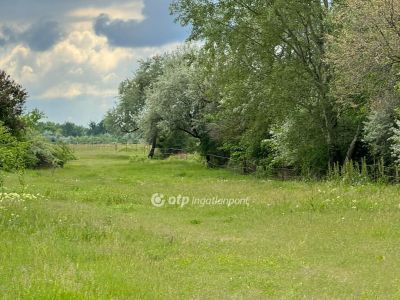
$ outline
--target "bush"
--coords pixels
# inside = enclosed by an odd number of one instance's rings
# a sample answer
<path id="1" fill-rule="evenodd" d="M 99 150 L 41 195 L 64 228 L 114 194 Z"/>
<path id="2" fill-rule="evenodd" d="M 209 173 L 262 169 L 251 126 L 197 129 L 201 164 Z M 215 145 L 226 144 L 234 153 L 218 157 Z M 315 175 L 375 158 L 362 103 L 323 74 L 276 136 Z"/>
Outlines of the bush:
<path id="1" fill-rule="evenodd" d="M 31 139 L 26 158 L 26 164 L 28 168 L 52 168 L 63 167 L 66 162 L 75 159 L 75 158 L 70 148 L 66 145 L 62 143 L 53 144 L 49 143 L 43 138 L 40 136 L 36 136 Z"/>
<path id="2" fill-rule="evenodd" d="M 12 171 L 25 168 L 25 159 L 28 147 L 28 143 L 24 142 L 19 142 L 16 138 L 12 136 L 8 128 L 6 127 L 0 122 L 0 170 L 7 171 Z"/>

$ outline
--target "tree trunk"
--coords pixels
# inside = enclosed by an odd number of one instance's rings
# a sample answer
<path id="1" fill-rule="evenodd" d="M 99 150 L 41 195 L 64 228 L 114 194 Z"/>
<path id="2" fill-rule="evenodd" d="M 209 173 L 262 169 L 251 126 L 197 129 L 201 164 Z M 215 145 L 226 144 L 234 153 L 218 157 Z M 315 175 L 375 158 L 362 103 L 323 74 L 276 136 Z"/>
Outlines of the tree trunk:
<path id="1" fill-rule="evenodd" d="M 243 163 L 242 168 L 243 166 L 243 174 L 248 174 L 248 171 L 247 160 L 244 160 Z"/>
<path id="2" fill-rule="evenodd" d="M 347 152 L 345 161 L 347 161 L 351 160 L 352 157 L 355 150 L 356 145 L 360 131 L 360 124 L 357 129 L 356 133 L 349 147 Z"/>
<path id="3" fill-rule="evenodd" d="M 321 92 L 320 96 L 322 100 L 323 121 L 324 123 L 326 133 L 325 137 L 328 149 L 327 148 L 328 154 L 327 152 L 329 163 L 332 164 L 340 160 L 340 154 L 337 145 L 335 141 L 335 128 L 337 125 L 337 117 L 336 117 L 331 104 L 326 92 Z"/>
<path id="4" fill-rule="evenodd" d="M 157 134 L 154 134 L 152 139 L 150 153 L 149 151 L 148 158 L 152 159 L 154 156 L 157 143 Z"/>

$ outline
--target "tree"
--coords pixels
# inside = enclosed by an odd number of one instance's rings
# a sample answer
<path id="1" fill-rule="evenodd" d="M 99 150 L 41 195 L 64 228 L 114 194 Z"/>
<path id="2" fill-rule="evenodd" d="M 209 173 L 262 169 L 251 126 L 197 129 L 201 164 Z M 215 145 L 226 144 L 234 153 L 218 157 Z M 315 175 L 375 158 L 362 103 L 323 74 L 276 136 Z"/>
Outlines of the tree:
<path id="1" fill-rule="evenodd" d="M 179 50 L 165 57 L 163 74 L 159 76 L 152 86 L 146 90 L 146 108 L 142 117 L 145 124 L 153 124 L 149 127 L 158 132 L 158 134 L 173 134 L 177 131 L 183 132 L 192 138 L 197 139 L 199 143 L 201 152 L 206 154 L 216 150 L 212 145 L 210 135 L 212 129 L 207 119 L 208 115 L 216 112 L 215 101 L 209 98 L 208 92 L 210 84 L 209 79 L 205 76 L 204 71 L 197 61 L 199 53 L 194 49 L 189 48 Z"/>
<path id="2" fill-rule="evenodd" d="M 0 122 L 0 183 L 0 187 L 3 187 L 3 183 L 4 177 L 1 173 L 3 171 L 10 171 L 22 169 L 25 167 L 25 159 L 28 146 L 28 143 L 18 141 L 16 137 L 11 134 L 9 129 Z"/>
<path id="3" fill-rule="evenodd" d="M 74 137 L 81 136 L 85 134 L 85 128 L 81 126 L 79 126 L 71 122 L 67 122 L 61 125 L 62 131 L 62 135 L 66 137 L 70 137 L 68 136 Z"/>
<path id="4" fill-rule="evenodd" d="M 163 58 L 160 56 L 156 56 L 144 61 L 140 61 L 138 69 L 134 75 L 133 78 L 124 80 L 120 85 L 119 90 L 119 99 L 116 107 L 108 112 L 106 118 L 105 123 L 107 130 L 115 133 L 124 134 L 135 132 L 139 130 L 138 119 L 145 104 L 145 90 L 152 85 L 158 76 L 162 74 L 162 70 Z"/>
<path id="5" fill-rule="evenodd" d="M 295 140 L 287 146 L 299 151 L 291 151 L 298 154 L 295 159 L 298 165 L 306 164 L 315 168 L 326 168 L 328 162 L 343 161 L 347 148 L 351 143 L 352 137 L 339 141 L 339 117 L 335 109 L 335 100 L 330 94 L 331 68 L 325 59 L 327 46 L 325 36 L 332 30 L 327 19 L 333 5 L 328 1 L 307 0 L 303 1 L 289 1 L 283 0 L 267 1 L 255 0 L 251 2 L 223 0 L 216 1 L 192 0 L 175 0 L 171 8 L 182 25 L 191 25 L 192 31 L 191 40 L 204 40 L 209 63 L 216 66 L 220 76 L 226 78 L 222 89 L 224 106 L 229 109 L 226 113 L 227 121 L 239 119 L 240 136 L 247 135 L 246 141 L 257 140 L 259 145 L 263 139 L 269 138 L 269 130 L 265 128 L 260 136 L 259 128 L 275 125 L 293 124 L 289 129 L 293 136 L 297 133 L 309 133 Z M 304 157 L 303 153 L 313 153 L 314 159 Z"/>
<path id="6" fill-rule="evenodd" d="M 188 141 L 195 141 L 203 154 L 222 152 L 231 156 L 232 160 L 246 164 L 249 159 L 267 171 L 275 167 L 292 167 L 300 171 L 321 175 L 327 172 L 330 164 L 355 160 L 384 158 L 388 165 L 400 154 L 398 110 L 400 102 L 398 77 L 400 58 L 400 0 L 338 0 L 334 1 L 306 0 L 302 1 L 288 0 L 174 0 L 171 7 L 180 23 L 191 28 L 191 40 L 203 42 L 201 49 L 186 48 L 153 60 L 142 62 L 134 77 L 123 82 L 120 87 L 120 99 L 118 105 L 106 118 L 106 125 L 113 119 L 118 128 L 139 131 L 152 146 L 151 157 L 156 146 L 162 147 L 174 142 L 183 145 Z"/>
<path id="7" fill-rule="evenodd" d="M 98 123 L 91 121 L 89 124 L 89 129 L 87 130 L 87 134 L 90 135 L 95 136 L 107 133 L 107 131 L 105 125 L 105 121 L 103 120 Z"/>
<path id="8" fill-rule="evenodd" d="M 347 0 L 336 8 L 332 19 L 337 29 L 329 38 L 330 44 L 328 59 L 335 67 L 333 86 L 333 92 L 338 101 L 338 105 L 341 111 L 353 110 L 362 128 L 363 140 L 369 147 L 371 154 L 374 158 L 384 158 L 388 164 L 392 161 L 391 148 L 393 132 L 390 128 L 395 126 L 397 116 L 396 109 L 400 104 L 400 97 L 397 89 L 400 58 L 400 0 L 376 0 L 372 1 L 352 0 Z"/>
<path id="9" fill-rule="evenodd" d="M 0 119 L 6 127 L 8 127 L 13 135 L 19 135 L 24 126 L 21 120 L 23 112 L 28 93 L 17 83 L 4 71 L 0 70 Z"/>

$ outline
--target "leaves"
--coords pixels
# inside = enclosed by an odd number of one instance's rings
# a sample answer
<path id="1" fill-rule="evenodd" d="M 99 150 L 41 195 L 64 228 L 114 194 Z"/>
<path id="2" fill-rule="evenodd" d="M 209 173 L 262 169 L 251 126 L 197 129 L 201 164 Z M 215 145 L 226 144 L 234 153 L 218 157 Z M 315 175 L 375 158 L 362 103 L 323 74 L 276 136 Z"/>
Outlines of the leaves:
<path id="1" fill-rule="evenodd" d="M 23 127 L 23 123 L 21 122 L 20 118 L 23 112 L 24 106 L 27 96 L 27 92 L 8 75 L 4 71 L 0 70 L 0 120 L 15 134 L 21 131 Z"/>

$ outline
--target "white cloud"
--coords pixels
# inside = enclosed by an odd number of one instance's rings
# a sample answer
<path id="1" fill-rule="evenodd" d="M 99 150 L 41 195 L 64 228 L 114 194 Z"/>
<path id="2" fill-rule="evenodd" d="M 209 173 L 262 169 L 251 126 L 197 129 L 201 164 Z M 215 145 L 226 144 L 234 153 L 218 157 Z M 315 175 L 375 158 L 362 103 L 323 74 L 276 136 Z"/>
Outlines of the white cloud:
<path id="1" fill-rule="evenodd" d="M 46 100 L 55 99 L 72 99 L 79 96 L 111 98 L 117 95 L 119 83 L 132 74 L 136 67 L 139 59 L 166 52 L 178 47 L 179 43 L 172 44 L 161 47 L 138 48 L 134 49 L 112 47 L 108 45 L 106 38 L 98 36 L 90 31 L 79 31 L 75 30 L 68 34 L 65 39 L 46 52 L 34 52 L 24 46 L 20 45 L 0 50 L 0 68 L 4 69 L 25 87 L 33 98 Z"/>
<path id="2" fill-rule="evenodd" d="M 141 2 L 136 2 L 120 4 L 117 6 L 109 6 L 93 7 L 95 6 L 89 7 L 81 8 L 71 11 L 68 16 L 82 20 L 92 20 L 102 14 L 106 14 L 118 19 L 132 19 L 140 21 L 144 19 L 142 12 L 144 7 L 144 3 L 140 1 Z"/>
<path id="3" fill-rule="evenodd" d="M 27 82 L 31 82 L 35 79 L 35 75 L 34 71 L 32 67 L 27 65 L 25 65 L 22 67 L 21 74 L 22 81 Z"/>
<path id="4" fill-rule="evenodd" d="M 45 0 L 41 1 L 21 0 L 28 8 L 24 10 L 16 10 L 14 1 L 6 1 L 0 10 L 0 35 L 3 35 L 3 45 L 0 49 L 0 67 L 26 88 L 30 96 L 27 105 L 30 109 L 37 107 L 49 115 L 51 120 L 63 121 L 69 119 L 84 125 L 90 120 L 100 120 L 103 114 L 113 106 L 118 92 L 118 86 L 121 81 L 132 76 L 138 64 L 137 60 L 173 50 L 183 43 L 172 43 L 162 46 L 146 47 L 142 45 L 160 45 L 174 39 L 163 39 L 164 34 L 157 29 L 169 17 L 167 10 L 159 7 L 160 2 L 164 8 L 164 2 L 141 0 L 67 0 Z M 94 22 L 100 14 L 107 14 L 112 22 L 127 20 L 129 24 L 137 24 L 147 23 L 146 30 L 151 29 L 152 41 L 160 37 L 160 43 L 135 43 L 126 48 L 119 47 L 117 43 L 112 43 L 109 38 L 97 35 L 94 31 Z M 29 40 L 14 37 L 13 33 L 19 36 L 23 33 L 40 33 L 38 37 L 45 36 L 47 24 L 58 24 L 63 35 L 56 35 L 56 39 L 41 41 L 33 34 L 28 35 Z M 130 38 L 138 32 L 133 29 L 124 36 Z M 35 28 L 33 24 L 46 24 Z M 169 25 L 162 27 L 169 32 Z M 147 37 L 145 32 L 139 38 Z"/>
<path id="5" fill-rule="evenodd" d="M 44 93 L 41 96 L 42 99 L 56 99 L 63 98 L 67 99 L 74 98 L 81 96 L 102 97 L 102 98 L 107 97 L 113 97 L 115 94 L 115 89 L 105 89 L 99 90 L 98 87 L 87 83 L 68 83 L 66 84 L 61 84 L 50 88 Z"/>

